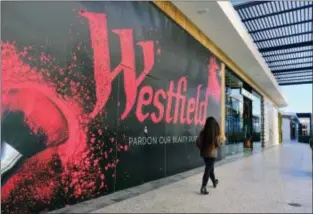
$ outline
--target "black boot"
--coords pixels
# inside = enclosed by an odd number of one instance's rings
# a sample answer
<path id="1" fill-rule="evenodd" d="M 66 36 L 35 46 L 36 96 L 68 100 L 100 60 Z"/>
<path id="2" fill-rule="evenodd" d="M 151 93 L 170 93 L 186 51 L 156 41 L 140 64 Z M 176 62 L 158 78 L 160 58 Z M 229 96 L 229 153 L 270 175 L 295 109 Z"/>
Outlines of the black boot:
<path id="1" fill-rule="evenodd" d="M 208 195 L 209 193 L 206 188 L 207 187 L 201 187 L 200 193 L 204 195 Z"/>
<path id="2" fill-rule="evenodd" d="M 213 181 L 213 187 L 216 188 L 218 184 L 219 180 L 218 182 L 218 179 L 215 179 L 214 183 Z"/>

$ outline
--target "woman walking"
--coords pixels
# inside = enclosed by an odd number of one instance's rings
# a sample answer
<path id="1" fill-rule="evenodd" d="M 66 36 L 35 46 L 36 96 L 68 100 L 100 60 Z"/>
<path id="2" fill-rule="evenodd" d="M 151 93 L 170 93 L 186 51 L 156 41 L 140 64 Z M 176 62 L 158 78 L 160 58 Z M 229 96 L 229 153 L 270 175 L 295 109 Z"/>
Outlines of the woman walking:
<path id="1" fill-rule="evenodd" d="M 208 182 L 209 176 L 213 183 L 213 187 L 216 188 L 218 181 L 215 177 L 214 169 L 214 165 L 216 158 L 217 154 L 217 150 L 222 144 L 225 140 L 224 138 L 220 136 L 220 129 L 219 125 L 216 120 L 212 117 L 207 117 L 206 122 L 204 127 L 200 133 L 196 143 L 198 148 L 200 149 L 200 154 L 203 159 L 204 159 L 205 165 L 205 170 L 203 176 L 201 190 L 200 189 L 201 194 L 205 194 L 205 195 L 209 194 L 206 187 Z"/>

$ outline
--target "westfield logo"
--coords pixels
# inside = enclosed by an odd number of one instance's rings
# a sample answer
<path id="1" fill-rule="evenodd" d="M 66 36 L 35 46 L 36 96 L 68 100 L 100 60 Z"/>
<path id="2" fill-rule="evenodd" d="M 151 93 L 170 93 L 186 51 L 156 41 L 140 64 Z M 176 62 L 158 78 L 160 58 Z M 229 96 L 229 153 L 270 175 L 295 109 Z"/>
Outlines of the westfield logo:
<path id="1" fill-rule="evenodd" d="M 217 103 L 220 101 L 220 86 L 217 76 L 217 72 L 220 68 L 216 61 L 215 57 L 210 57 L 207 73 L 208 77 L 207 86 L 198 85 L 195 97 L 186 96 L 188 93 L 188 80 L 186 76 L 180 77 L 176 84 L 173 80 L 169 82 L 169 86 L 167 92 L 163 89 L 154 89 L 149 85 L 140 85 L 151 71 L 155 64 L 155 52 L 154 41 L 140 41 L 135 43 L 133 36 L 133 29 L 114 29 L 111 31 L 119 37 L 120 45 L 121 61 L 115 68 L 111 69 L 110 43 L 108 33 L 107 18 L 104 13 L 95 13 L 81 10 L 80 15 L 88 20 L 91 40 L 91 45 L 93 50 L 94 70 L 94 74 L 96 86 L 96 91 L 97 101 L 93 110 L 89 116 L 93 117 L 98 114 L 105 106 L 112 93 L 112 83 L 119 73 L 123 73 L 124 79 L 123 87 L 125 95 L 126 101 L 125 107 L 121 115 L 122 120 L 127 117 L 136 104 L 135 114 L 139 122 L 143 122 L 148 119 L 156 123 L 160 122 L 185 124 L 204 125 L 208 109 L 209 96 L 213 97 Z M 135 60 L 136 55 L 135 50 L 135 46 L 141 47 L 143 58 L 143 70 L 137 72 Z M 155 106 L 155 111 L 151 112 L 145 110 L 145 106 Z M 205 92 L 204 98 L 200 99 L 201 92 Z M 138 77 L 136 73 L 141 73 Z"/>

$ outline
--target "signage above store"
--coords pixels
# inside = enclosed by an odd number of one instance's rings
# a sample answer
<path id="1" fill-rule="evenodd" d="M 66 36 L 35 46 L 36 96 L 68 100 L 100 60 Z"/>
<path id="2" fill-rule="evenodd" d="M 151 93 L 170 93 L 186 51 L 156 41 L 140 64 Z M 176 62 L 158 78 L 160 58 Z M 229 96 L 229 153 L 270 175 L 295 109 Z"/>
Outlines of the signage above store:
<path id="1" fill-rule="evenodd" d="M 249 92 L 243 88 L 241 88 L 241 94 L 251 100 L 254 100 L 254 95 Z"/>

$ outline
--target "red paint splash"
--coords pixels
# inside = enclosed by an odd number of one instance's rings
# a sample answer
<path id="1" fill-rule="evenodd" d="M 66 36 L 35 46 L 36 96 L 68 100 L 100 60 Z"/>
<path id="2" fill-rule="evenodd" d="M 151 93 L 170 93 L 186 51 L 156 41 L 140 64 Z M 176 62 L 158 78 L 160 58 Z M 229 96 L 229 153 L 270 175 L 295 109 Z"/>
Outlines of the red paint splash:
<path id="1" fill-rule="evenodd" d="M 1 48 L 2 66 L 2 110 L 6 110 L 15 111 L 19 110 L 23 112 L 25 116 L 25 122 L 32 130 L 36 134 L 40 128 L 48 137 L 46 144 L 48 148 L 53 146 L 53 148 L 40 153 L 29 160 L 24 165 L 22 169 L 26 173 L 28 167 L 32 161 L 43 162 L 50 158 L 52 151 L 58 153 L 63 163 L 72 162 L 75 160 L 75 156 L 85 151 L 87 137 L 81 121 L 79 115 L 83 116 L 82 107 L 77 104 L 74 99 L 65 96 L 61 97 L 56 91 L 56 86 L 49 81 L 45 80 L 44 76 L 52 71 L 29 66 L 22 59 L 29 53 L 26 48 L 20 53 L 14 45 L 10 43 L 3 43 Z M 16 173 L 7 183 L 2 189 L 2 197 L 5 199 L 10 191 L 16 187 L 21 179 L 21 173 Z M 41 56 L 41 61 L 46 63 L 49 57 L 42 53 Z M 24 178 L 29 177 L 24 174 Z"/>
<path id="2" fill-rule="evenodd" d="M 19 189 L 21 195 L 38 200 L 48 205 L 55 191 L 65 178 L 70 177 L 63 185 L 67 185 L 73 189 L 73 197 L 79 198 L 85 195 L 96 191 L 95 181 L 98 179 L 105 181 L 105 177 L 101 176 L 101 170 L 98 165 L 100 160 L 95 159 L 92 166 L 97 170 L 92 173 L 88 172 L 91 163 L 88 156 L 90 149 L 88 145 L 88 135 L 89 131 L 87 127 L 93 119 L 89 114 L 84 112 L 82 104 L 84 99 L 88 99 L 88 93 L 81 97 L 78 92 L 85 91 L 79 83 L 71 82 L 71 86 L 72 96 L 62 95 L 58 92 L 58 86 L 62 86 L 68 84 L 69 80 L 65 78 L 60 82 L 54 83 L 49 74 L 54 72 L 63 73 L 66 69 L 55 67 L 53 71 L 45 68 L 32 67 L 24 61 L 36 58 L 29 55 L 27 47 L 20 52 L 13 43 L 1 43 L 2 71 L 2 111 L 6 110 L 13 111 L 22 111 L 24 114 L 25 122 L 31 129 L 34 134 L 38 133 L 39 129 L 43 131 L 47 137 L 46 145 L 47 149 L 39 153 L 27 160 L 19 170 L 19 172 L 13 175 L 2 188 L 2 200 L 6 200 L 15 189 Z M 56 154 L 62 163 L 63 173 L 56 174 L 50 170 L 48 166 Z M 44 63 L 54 63 L 53 58 L 41 53 L 40 60 Z M 108 161 L 107 168 L 114 168 L 118 160 L 113 160 L 112 164 Z M 28 188 L 20 189 L 25 182 L 31 182 Z M 101 135 L 103 131 L 99 127 L 98 134 Z M 95 138 L 91 138 L 90 142 L 95 142 Z M 19 196 L 12 200 L 19 201 Z M 103 181 L 101 187 L 106 187 Z M 108 154 L 112 154 L 111 149 Z M 126 148 L 120 151 L 128 150 Z M 47 171 L 44 177 L 44 171 Z"/>
<path id="3" fill-rule="evenodd" d="M 94 156 L 87 143 L 97 144 L 93 149 L 103 150 L 105 143 L 100 140 L 96 141 L 95 135 L 88 139 L 89 131 L 88 127 L 96 116 L 101 113 L 111 93 L 111 83 L 115 76 L 124 69 L 129 69 L 124 67 L 123 63 L 129 65 L 131 70 L 135 74 L 133 66 L 125 61 L 129 59 L 128 55 L 123 56 L 121 64 L 111 73 L 110 69 L 110 58 L 108 48 L 106 19 L 101 21 L 105 14 L 81 13 L 81 15 L 89 19 L 91 39 L 94 52 L 94 77 L 96 92 L 96 103 L 91 113 L 84 111 L 84 106 L 90 99 L 89 90 L 80 83 L 70 80 L 72 76 L 87 83 L 87 79 L 74 71 L 79 56 L 73 54 L 72 61 L 65 67 L 58 67 L 55 58 L 41 51 L 39 58 L 42 67 L 32 67 L 26 61 L 35 61 L 37 59 L 29 53 L 32 48 L 28 46 L 19 51 L 14 43 L 1 43 L 2 69 L 2 110 L 17 111 L 23 111 L 25 122 L 35 135 L 42 130 L 47 137 L 46 145 L 47 149 L 38 153 L 26 161 L 16 174 L 12 176 L 2 188 L 2 200 L 6 200 L 15 189 L 19 192 L 20 196 L 12 199 L 11 204 L 17 202 L 23 197 L 32 198 L 48 205 L 59 186 L 65 186 L 64 191 L 68 192 L 70 187 L 74 198 L 78 198 L 95 193 L 96 189 L 95 181 L 101 181 L 101 188 L 108 188 L 104 181 L 106 176 L 100 176 L 102 170 L 99 164 L 99 157 Z M 103 169 L 106 171 L 115 167 L 119 160 L 117 159 L 109 160 L 114 150 L 110 148 L 103 154 L 107 162 Z M 47 167 L 56 155 L 60 159 L 62 172 L 57 174 Z M 133 81 L 129 81 L 124 84 L 136 84 L 135 91 L 147 72 L 151 70 L 154 61 L 152 61 L 139 78 L 134 77 Z M 135 101 L 134 92 L 130 92 L 132 96 L 128 96 L 128 108 L 124 111 L 129 111 Z M 152 43 L 139 43 L 145 52 L 153 51 Z M 125 47 L 132 48 L 127 39 L 127 35 L 121 35 Z M 117 144 L 117 151 L 127 151 L 129 147 Z M 96 123 L 92 125 L 97 128 L 99 137 L 104 133 L 100 126 Z M 59 90 L 64 86 L 69 86 L 70 95 Z M 123 34 L 130 31 L 126 29 L 115 32 Z M 82 49 L 81 43 L 77 47 L 77 52 Z M 59 77 L 52 76 L 57 73 Z M 24 184 L 31 182 L 30 186 Z M 130 62 L 134 65 L 134 59 Z M 127 71 L 124 75 L 130 75 Z"/>
<path id="4" fill-rule="evenodd" d="M 60 142 L 65 141 L 59 138 L 68 139 L 69 143 L 64 144 L 61 149 L 66 149 L 67 152 L 61 155 L 64 161 L 65 161 L 73 155 L 71 151 L 74 151 L 78 149 L 82 150 L 80 144 L 81 140 L 86 140 L 86 134 L 83 130 L 79 120 L 78 115 L 83 115 L 82 107 L 74 100 L 80 97 L 72 98 L 64 96 L 61 97 L 56 91 L 56 86 L 50 81 L 45 81 L 44 74 L 48 74 L 52 71 L 45 69 L 34 68 L 23 62 L 23 58 L 28 54 L 28 50 L 26 48 L 20 53 L 13 44 L 8 43 L 4 43 L 1 50 L 2 62 L 2 101 L 3 109 L 7 108 L 12 111 L 17 110 L 22 110 L 26 117 L 27 121 L 24 121 L 32 127 L 35 134 L 37 131 L 38 127 L 41 127 L 47 135 L 49 140 L 48 144 L 55 142 Z"/>
<path id="5" fill-rule="evenodd" d="M 1 43 L 2 71 L 2 111 L 7 110 L 14 112 L 19 111 L 24 113 L 25 124 L 31 129 L 34 134 L 43 131 L 47 137 L 46 145 L 47 149 L 28 159 L 16 174 L 12 176 L 2 188 L 2 201 L 11 200 L 10 204 L 20 203 L 24 200 L 31 201 L 40 201 L 40 203 L 49 204 L 56 192 L 60 189 L 66 194 L 71 194 L 67 198 L 83 200 L 100 194 L 96 188 L 107 188 L 106 178 L 116 176 L 113 172 L 119 160 L 113 157 L 115 154 L 113 149 L 109 147 L 105 149 L 108 144 L 116 146 L 117 151 L 129 151 L 128 146 L 115 142 L 114 138 L 105 143 L 103 135 L 108 126 L 103 124 L 103 120 L 96 120 L 97 115 L 102 114 L 106 115 L 104 108 L 111 94 L 113 80 L 122 70 L 124 77 L 124 89 L 126 100 L 126 105 L 120 119 L 125 119 L 135 104 L 140 85 L 154 66 L 154 41 L 142 41 L 135 44 L 141 47 L 144 57 L 143 61 L 144 67 L 140 73 L 136 69 L 133 35 L 132 29 L 116 29 L 112 31 L 119 37 L 121 46 L 121 62 L 111 72 L 107 23 L 105 14 L 92 13 L 81 11 L 80 15 L 88 20 L 92 46 L 94 63 L 93 79 L 89 79 L 75 70 L 77 66 L 76 63 L 80 62 L 78 53 L 71 56 L 72 62 L 63 67 L 58 66 L 54 57 L 42 52 L 36 57 L 31 54 L 32 47 L 27 47 L 20 49 L 13 43 Z M 214 57 L 210 61 L 207 98 L 209 92 L 216 100 L 220 99 L 220 88 L 216 71 L 218 67 Z M 205 113 L 207 102 L 197 102 L 195 97 L 188 101 L 187 109 L 192 114 L 196 107 L 194 103 L 199 103 L 200 117 Z M 92 97 L 88 88 L 93 83 L 95 87 L 96 99 L 95 105 L 91 104 Z M 187 87 L 187 80 L 182 79 L 179 84 L 179 88 L 184 92 Z M 77 51 L 83 51 L 84 47 L 80 43 L 77 47 Z M 165 93 L 162 89 L 155 93 L 162 97 Z M 160 122 L 163 117 L 158 117 L 154 114 L 155 121 Z M 155 101 L 160 109 L 165 112 L 161 104 Z M 188 117 L 181 120 L 188 120 L 191 124 L 192 118 Z M 94 132 L 89 131 L 89 127 L 97 128 Z M 101 168 L 99 163 L 105 161 L 105 165 Z M 97 157 L 94 150 L 101 151 Z M 12 196 L 13 192 L 18 192 L 18 196 Z M 161 55 L 161 49 L 157 49 L 157 53 Z M 112 174 L 103 174 L 105 170 Z M 180 96 L 181 100 L 185 102 L 184 97 Z M 29 64 L 42 65 L 36 67 Z M 68 92 L 63 88 L 68 87 Z M 66 204 L 72 203 L 66 200 Z M 144 104 L 139 102 L 139 106 Z M 90 107 L 86 111 L 86 106 Z M 173 90 L 170 94 L 174 94 Z"/>
<path id="6" fill-rule="evenodd" d="M 39 134 L 40 129 L 46 134 L 48 138 L 46 142 L 46 146 L 56 146 L 61 144 L 69 138 L 69 131 L 68 122 L 60 109 L 56 105 L 53 101 L 36 89 L 30 88 L 23 88 L 18 86 L 19 88 L 15 87 L 7 92 L 8 93 L 3 93 L 2 100 L 3 106 L 2 110 L 7 109 L 11 111 L 22 111 L 25 116 L 25 123 L 30 127 L 34 134 Z M 50 113 L 48 117 L 46 116 L 47 112 Z"/>

